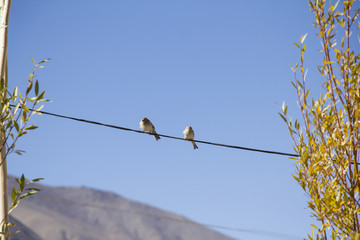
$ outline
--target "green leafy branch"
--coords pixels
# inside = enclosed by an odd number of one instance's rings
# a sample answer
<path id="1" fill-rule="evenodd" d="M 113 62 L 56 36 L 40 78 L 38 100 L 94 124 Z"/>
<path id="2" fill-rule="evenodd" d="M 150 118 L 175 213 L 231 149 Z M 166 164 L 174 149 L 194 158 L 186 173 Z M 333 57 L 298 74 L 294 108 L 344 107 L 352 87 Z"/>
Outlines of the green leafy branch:
<path id="1" fill-rule="evenodd" d="M 39 191 L 41 190 L 37 188 L 24 188 L 29 184 L 43 180 L 43 178 L 38 178 L 30 180 L 26 179 L 23 173 L 21 177 L 21 178 L 18 179 L 16 178 L 17 183 L 19 184 L 19 190 L 15 188 L 12 189 L 12 204 L 9 210 L 8 214 L 9 214 L 17 207 L 20 202 L 20 200 L 26 197 L 33 195 Z"/>
<path id="2" fill-rule="evenodd" d="M 43 180 L 43 178 L 38 178 L 30 180 L 26 179 L 23 173 L 20 179 L 16 178 L 15 180 L 19 185 L 19 189 L 15 188 L 12 189 L 12 203 L 9 209 L 7 216 L 19 205 L 21 199 L 23 199 L 27 197 L 35 194 L 40 191 L 40 189 L 31 187 L 27 188 L 29 184 L 37 182 Z M 3 226 L 4 230 L 3 228 L 0 234 L 8 234 L 8 232 L 6 229 L 10 227 L 15 226 L 15 224 L 8 222 L 7 224 Z M 3 223 L 5 219 L 4 219 L 0 222 Z"/>
<path id="3" fill-rule="evenodd" d="M 25 151 L 19 150 L 15 150 L 15 145 L 19 139 L 30 131 L 36 129 L 38 126 L 28 123 L 34 114 L 42 115 L 39 111 L 43 108 L 42 102 L 46 102 L 50 100 L 45 99 L 45 91 L 40 91 L 39 82 L 35 78 L 35 74 L 37 70 L 43 68 L 44 63 L 51 59 L 46 59 L 38 63 L 32 58 L 31 59 L 35 65 L 32 72 L 28 77 L 28 85 L 24 94 L 21 93 L 17 86 L 11 93 L 8 89 L 7 83 L 5 78 L 2 78 L 0 82 L 0 94 L 1 98 L 0 103 L 0 135 L 3 140 L 0 146 L 0 151 L 2 154 L 2 160 L 0 163 L 1 166 L 9 154 L 14 152 L 20 155 Z M 5 236 L 7 240 L 9 236 L 8 228 L 15 225 L 8 222 L 8 216 L 18 205 L 22 199 L 32 195 L 38 192 L 39 188 L 27 188 L 28 184 L 40 181 L 42 178 L 33 179 L 29 181 L 22 175 L 20 179 L 16 179 L 19 185 L 19 188 L 12 188 L 12 203 L 7 215 L 0 221 L 1 229 L 0 234 Z"/>
<path id="4" fill-rule="evenodd" d="M 15 150 L 15 145 L 19 138 L 28 133 L 28 132 L 37 128 L 38 127 L 34 124 L 29 125 L 30 118 L 36 113 L 40 115 L 42 114 L 38 111 L 44 107 L 38 103 L 50 101 L 44 98 L 45 94 L 45 91 L 40 92 L 38 80 L 35 80 L 35 74 L 36 70 L 43 68 L 42 64 L 43 64 L 51 59 L 46 59 L 38 63 L 36 63 L 34 59 L 31 58 L 34 64 L 33 72 L 28 77 L 28 86 L 23 96 L 17 86 L 11 93 L 6 87 L 4 79 L 1 80 L 0 85 L 0 92 L 1 96 L 6 96 L 1 99 L 1 117 L 0 126 L 6 139 L 0 147 L 0 152 L 7 146 L 5 157 L 3 159 L 10 153 L 14 152 L 20 155 L 25 151 Z M 34 96 L 30 97 L 30 92 L 33 92 Z M 10 139 L 13 141 L 9 144 Z M 1 165 L 4 162 L 0 162 Z"/>

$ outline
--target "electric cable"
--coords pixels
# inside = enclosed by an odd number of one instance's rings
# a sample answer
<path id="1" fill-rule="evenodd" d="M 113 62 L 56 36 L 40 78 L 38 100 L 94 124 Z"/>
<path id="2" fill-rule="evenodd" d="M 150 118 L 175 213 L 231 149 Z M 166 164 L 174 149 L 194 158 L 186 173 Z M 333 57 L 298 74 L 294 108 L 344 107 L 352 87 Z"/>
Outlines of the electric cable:
<path id="1" fill-rule="evenodd" d="M 86 123 L 112 128 L 125 131 L 129 131 L 138 133 L 143 134 L 154 135 L 153 133 L 141 131 L 142 130 L 137 130 L 109 124 L 78 118 L 58 114 L 44 111 L 36 110 L 29 110 L 31 111 L 35 111 L 40 113 L 43 114 L 56 117 L 63 118 Z M 292 157 L 299 157 L 299 155 L 290 153 L 276 151 L 259 149 L 240 146 L 224 144 L 200 140 L 195 140 L 195 139 L 191 141 L 193 141 L 199 143 L 223 147 L 236 149 L 249 151 L 258 152 L 269 154 L 282 155 Z M 171 136 L 162 134 L 157 134 L 160 136 L 166 138 L 174 139 L 178 140 L 187 141 L 189 141 L 185 139 L 180 137 Z"/>

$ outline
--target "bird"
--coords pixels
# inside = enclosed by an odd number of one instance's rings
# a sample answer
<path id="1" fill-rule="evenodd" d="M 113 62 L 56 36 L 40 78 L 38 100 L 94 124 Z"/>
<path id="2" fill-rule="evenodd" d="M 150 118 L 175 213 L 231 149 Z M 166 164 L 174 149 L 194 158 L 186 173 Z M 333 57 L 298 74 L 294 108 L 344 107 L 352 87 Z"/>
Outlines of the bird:
<path id="1" fill-rule="evenodd" d="M 145 117 L 144 116 L 140 122 L 140 128 L 147 132 L 153 133 L 153 136 L 156 141 L 158 141 L 160 138 L 160 136 L 156 133 L 154 125 L 152 124 L 150 120 Z"/>
<path id="2" fill-rule="evenodd" d="M 194 148 L 194 150 L 197 149 L 198 149 L 198 148 L 195 142 L 190 140 L 193 140 L 194 138 L 194 132 L 191 126 L 187 126 L 183 132 L 184 136 L 184 139 L 189 141 L 191 141 L 191 142 Z"/>

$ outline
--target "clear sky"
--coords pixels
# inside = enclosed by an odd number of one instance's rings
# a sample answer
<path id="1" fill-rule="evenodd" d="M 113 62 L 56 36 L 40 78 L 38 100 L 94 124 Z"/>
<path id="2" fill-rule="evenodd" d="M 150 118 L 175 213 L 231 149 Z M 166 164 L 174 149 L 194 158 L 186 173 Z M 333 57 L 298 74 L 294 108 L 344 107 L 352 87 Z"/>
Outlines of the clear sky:
<path id="1" fill-rule="evenodd" d="M 33 0 L 29 1 L 13 1 L 10 19 L 8 48 L 10 87 L 18 86 L 24 91 L 32 65 L 31 57 L 38 61 L 48 58 L 53 58 L 37 74 L 41 88 L 46 90 L 47 98 L 53 100 L 44 107 L 46 111 L 137 129 L 141 118 L 146 116 L 153 122 L 158 133 L 182 137 L 182 132 L 187 125 L 193 126 L 196 139 L 275 151 L 293 152 L 292 143 L 285 125 L 278 114 L 283 101 L 288 102 L 290 114 L 297 117 L 296 94 L 290 83 L 294 78 L 289 66 L 299 61 L 299 51 L 291 42 L 298 41 L 302 34 L 308 33 L 306 62 L 309 69 L 308 79 L 310 86 L 317 90 L 320 79 L 316 67 L 321 55 L 317 51 L 321 46 L 312 26 L 313 17 L 305 1 L 295 0 L 250 1 L 230 0 L 184 0 L 178 1 L 155 0 L 115 1 L 69 0 L 55 1 Z M 17 175 L 24 173 L 29 178 L 45 177 L 43 183 L 55 186 L 82 186 L 111 191 L 133 200 L 142 202 L 183 215 L 197 222 L 250 230 L 270 231 L 304 237 L 310 232 L 310 225 L 313 221 L 307 208 L 305 195 L 292 177 L 295 169 L 293 161 L 286 157 L 199 144 L 199 149 L 194 151 L 190 143 L 164 138 L 156 142 L 151 136 L 102 127 L 43 115 L 32 120 L 41 127 L 21 139 L 17 147 L 27 152 L 24 156 L 10 155 L 8 165 L 10 174 Z M 258 240 L 282 238 L 242 232 L 219 230 L 228 235 L 240 239 Z"/>

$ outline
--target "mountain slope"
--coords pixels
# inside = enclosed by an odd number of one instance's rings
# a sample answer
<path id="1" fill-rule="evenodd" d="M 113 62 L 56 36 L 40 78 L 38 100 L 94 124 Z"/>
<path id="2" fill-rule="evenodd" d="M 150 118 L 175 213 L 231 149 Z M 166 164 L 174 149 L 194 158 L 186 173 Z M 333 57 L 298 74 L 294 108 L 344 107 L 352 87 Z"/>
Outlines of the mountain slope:
<path id="1" fill-rule="evenodd" d="M 15 218 L 10 216 L 10 222 L 16 224 L 15 227 L 12 227 L 10 232 L 11 234 L 10 236 L 11 240 L 21 240 L 25 239 L 30 240 L 42 240 L 40 236 L 39 236 L 35 233 L 29 228 L 27 227 L 18 220 Z M 14 233 L 19 230 L 20 232 L 16 234 L 14 234 Z"/>
<path id="2" fill-rule="evenodd" d="M 56 240 L 139 240 L 230 240 L 232 239 L 191 221 L 181 216 L 152 207 L 148 205 L 126 199 L 113 193 L 96 190 L 82 187 L 77 188 L 59 187 L 52 187 L 34 184 L 34 187 L 38 187 L 42 190 L 35 195 L 24 199 L 19 206 L 14 212 L 13 216 L 35 232 L 43 239 Z M 12 177 L 9 180 L 9 187 L 11 188 L 16 184 Z"/>

